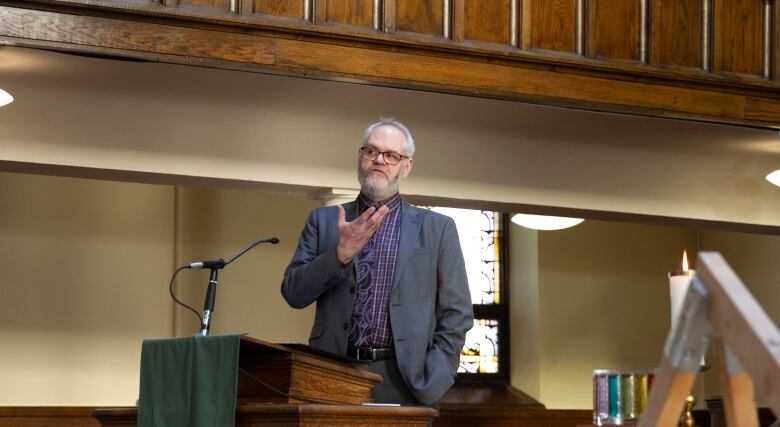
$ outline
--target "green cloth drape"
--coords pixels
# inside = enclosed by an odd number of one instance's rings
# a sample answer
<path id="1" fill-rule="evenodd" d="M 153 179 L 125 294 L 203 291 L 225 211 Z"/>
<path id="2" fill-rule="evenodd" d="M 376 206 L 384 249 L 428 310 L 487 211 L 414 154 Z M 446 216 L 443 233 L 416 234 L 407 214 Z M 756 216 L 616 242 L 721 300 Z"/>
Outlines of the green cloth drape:
<path id="1" fill-rule="evenodd" d="M 140 395 L 138 406 L 138 427 L 234 427 L 240 335 L 224 335 L 220 336 L 197 336 L 177 338 L 143 340 L 141 362 Z"/>

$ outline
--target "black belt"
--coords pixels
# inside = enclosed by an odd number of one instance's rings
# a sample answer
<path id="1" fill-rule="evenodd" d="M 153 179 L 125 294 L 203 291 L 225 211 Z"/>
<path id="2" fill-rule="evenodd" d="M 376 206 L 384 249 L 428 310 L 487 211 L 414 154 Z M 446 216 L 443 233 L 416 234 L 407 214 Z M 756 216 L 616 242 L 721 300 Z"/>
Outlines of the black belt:
<path id="1" fill-rule="evenodd" d="M 362 347 L 354 348 L 350 347 L 347 352 L 347 356 L 360 361 L 373 361 L 390 359 L 394 357 L 394 350 L 392 347 L 382 348 Z"/>

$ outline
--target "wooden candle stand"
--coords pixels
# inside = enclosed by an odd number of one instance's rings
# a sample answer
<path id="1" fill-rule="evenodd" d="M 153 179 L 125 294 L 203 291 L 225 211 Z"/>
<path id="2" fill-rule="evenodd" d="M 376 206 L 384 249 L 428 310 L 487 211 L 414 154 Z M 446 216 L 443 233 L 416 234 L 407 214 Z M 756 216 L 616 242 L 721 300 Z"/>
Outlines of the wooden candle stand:
<path id="1" fill-rule="evenodd" d="M 716 358 L 715 369 L 719 372 L 722 384 L 725 418 L 728 426 L 759 427 L 754 400 L 754 379 L 757 390 L 766 398 L 775 415 L 780 415 L 780 331 L 718 252 L 703 252 L 698 255 L 697 274 L 693 279 L 686 295 L 680 320 L 670 333 L 666 342 L 664 352 L 647 405 L 639 421 L 638 427 L 678 426 L 685 401 L 697 374 L 702 356 L 711 340 Z"/>

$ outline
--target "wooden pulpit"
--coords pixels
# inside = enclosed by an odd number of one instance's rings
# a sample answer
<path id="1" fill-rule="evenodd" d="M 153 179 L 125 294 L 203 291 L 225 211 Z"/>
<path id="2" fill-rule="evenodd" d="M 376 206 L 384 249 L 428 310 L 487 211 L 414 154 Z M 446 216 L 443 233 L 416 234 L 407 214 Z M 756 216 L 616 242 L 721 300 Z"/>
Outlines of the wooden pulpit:
<path id="1" fill-rule="evenodd" d="M 295 426 L 315 425 L 320 426 L 352 426 L 393 425 L 426 426 L 437 414 L 436 410 L 425 407 L 371 406 L 370 388 L 382 381 L 381 376 L 360 368 L 337 356 L 332 357 L 299 347 L 271 343 L 245 336 L 241 338 L 239 351 L 236 417 L 236 426 L 276 425 Z M 103 426 L 136 426 L 137 408 L 99 408 L 92 413 Z"/>

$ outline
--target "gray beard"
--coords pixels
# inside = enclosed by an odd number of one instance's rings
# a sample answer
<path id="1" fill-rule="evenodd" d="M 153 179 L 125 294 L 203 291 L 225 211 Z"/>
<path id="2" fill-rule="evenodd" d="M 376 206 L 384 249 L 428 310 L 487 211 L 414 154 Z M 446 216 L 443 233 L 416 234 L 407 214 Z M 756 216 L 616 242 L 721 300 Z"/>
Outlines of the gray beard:
<path id="1" fill-rule="evenodd" d="M 358 168 L 358 180 L 361 186 L 361 192 L 370 199 L 376 202 L 387 199 L 388 198 L 399 192 L 401 181 L 402 179 L 400 174 L 393 180 L 387 183 L 387 185 L 374 185 L 374 183 L 369 180 L 364 171 L 360 168 Z"/>

